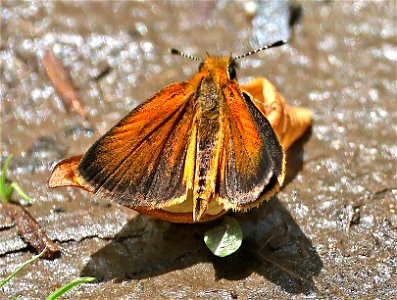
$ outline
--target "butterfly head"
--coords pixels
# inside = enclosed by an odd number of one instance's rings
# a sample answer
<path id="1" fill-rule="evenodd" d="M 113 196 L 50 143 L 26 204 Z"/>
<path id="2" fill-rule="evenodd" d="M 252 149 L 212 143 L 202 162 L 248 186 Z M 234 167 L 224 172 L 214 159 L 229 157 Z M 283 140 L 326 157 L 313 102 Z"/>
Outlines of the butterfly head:
<path id="1" fill-rule="evenodd" d="M 237 80 L 237 75 L 236 71 L 237 65 L 236 61 L 231 57 L 213 57 L 209 56 L 199 64 L 199 74 L 206 76 L 214 77 L 218 78 L 220 83 L 227 84 L 231 80 Z"/>

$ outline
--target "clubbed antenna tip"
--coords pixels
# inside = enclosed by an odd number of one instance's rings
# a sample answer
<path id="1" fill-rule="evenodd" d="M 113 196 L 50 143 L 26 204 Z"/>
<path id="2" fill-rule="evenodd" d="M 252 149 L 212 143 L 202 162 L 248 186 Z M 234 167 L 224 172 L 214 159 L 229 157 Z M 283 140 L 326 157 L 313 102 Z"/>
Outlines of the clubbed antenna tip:
<path id="1" fill-rule="evenodd" d="M 181 51 L 174 48 L 171 49 L 171 54 L 178 55 L 179 55 L 186 58 L 199 61 L 203 61 L 203 59 L 201 58 L 196 57 L 192 55 L 187 54 Z"/>
<path id="2" fill-rule="evenodd" d="M 265 46 L 253 51 L 251 51 L 245 54 L 235 57 L 234 56 L 234 60 L 240 59 L 262 51 L 268 49 L 275 47 L 281 46 L 287 43 L 289 41 L 285 40 L 280 40 L 276 42 Z"/>
<path id="3" fill-rule="evenodd" d="M 178 50 L 174 48 L 171 49 L 171 54 L 178 55 L 180 55 L 181 52 Z"/>

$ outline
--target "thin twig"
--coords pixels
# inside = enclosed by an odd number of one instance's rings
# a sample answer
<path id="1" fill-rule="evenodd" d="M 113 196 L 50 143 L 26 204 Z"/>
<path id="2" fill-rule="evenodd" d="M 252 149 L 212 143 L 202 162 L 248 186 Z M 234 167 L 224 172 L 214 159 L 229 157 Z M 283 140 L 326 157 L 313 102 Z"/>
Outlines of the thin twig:
<path id="1" fill-rule="evenodd" d="M 17 227 L 18 231 L 22 238 L 38 252 L 43 251 L 47 246 L 47 249 L 44 255 L 45 258 L 53 258 L 56 254 L 60 252 L 59 248 L 53 241 L 49 239 L 46 233 L 40 226 L 37 221 L 33 218 L 27 210 L 21 206 L 9 203 L 8 203 L 1 206 L 7 215 L 14 220 Z"/>

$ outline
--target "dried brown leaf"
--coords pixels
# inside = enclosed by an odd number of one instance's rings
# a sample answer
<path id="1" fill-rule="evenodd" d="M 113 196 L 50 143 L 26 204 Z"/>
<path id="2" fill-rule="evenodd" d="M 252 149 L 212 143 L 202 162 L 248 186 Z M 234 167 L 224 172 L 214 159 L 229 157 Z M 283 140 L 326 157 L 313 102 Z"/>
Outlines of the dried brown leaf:
<path id="1" fill-rule="evenodd" d="M 62 63 L 57 57 L 52 50 L 48 50 L 42 59 L 42 63 L 46 72 L 48 76 L 55 88 L 58 94 L 62 100 L 66 108 L 66 109 L 75 111 L 81 116 L 86 119 L 87 118 L 87 114 L 84 110 L 81 104 L 81 100 L 71 79 L 69 75 L 64 67 Z"/>

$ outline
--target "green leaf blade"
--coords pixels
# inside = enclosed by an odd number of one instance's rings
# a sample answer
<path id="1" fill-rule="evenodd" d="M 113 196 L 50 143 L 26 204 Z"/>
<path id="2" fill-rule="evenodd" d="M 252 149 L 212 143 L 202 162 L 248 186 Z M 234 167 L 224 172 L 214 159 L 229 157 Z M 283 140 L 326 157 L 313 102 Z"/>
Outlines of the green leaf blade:
<path id="1" fill-rule="evenodd" d="M 33 199 L 29 196 L 26 194 L 25 193 L 16 182 L 11 182 L 13 183 L 9 186 L 12 188 L 11 193 L 14 190 L 18 193 L 21 198 L 27 201 L 32 201 Z"/>
<path id="2" fill-rule="evenodd" d="M 32 258 L 24 263 L 2 281 L 0 283 L 0 288 L 1 288 L 6 284 L 21 271 L 27 266 L 30 264 L 34 263 L 37 260 L 44 255 L 47 250 L 47 246 L 44 250 L 37 255 Z"/>
<path id="3" fill-rule="evenodd" d="M 88 283 L 92 282 L 96 280 L 96 278 L 92 277 L 80 277 L 82 278 L 78 278 L 71 281 L 65 285 L 61 287 L 52 293 L 48 296 L 47 296 L 46 300 L 55 300 L 69 291 L 76 286 L 84 283 Z"/>
<path id="4" fill-rule="evenodd" d="M 7 194 L 8 194 L 6 182 L 7 174 L 8 167 L 11 159 L 12 159 L 13 155 L 11 153 L 5 160 L 4 164 L 1 171 L 0 180 L 0 197 L 3 203 L 7 203 L 9 199 L 7 199 Z"/>
<path id="5" fill-rule="evenodd" d="M 15 182 L 12 182 L 9 186 L 7 183 L 7 173 L 9 165 L 10 162 L 13 156 L 11 153 L 7 158 L 6 158 L 1 170 L 0 179 L 0 199 L 1 203 L 6 204 L 11 200 L 11 196 L 14 190 L 18 193 L 21 198 L 26 201 L 32 201 L 33 199 L 24 192 L 19 185 Z"/>
<path id="6" fill-rule="evenodd" d="M 238 250 L 242 243 L 243 236 L 241 228 L 237 220 L 233 218 L 229 217 L 225 217 L 223 221 L 220 225 L 213 228 L 205 232 L 204 237 L 204 241 L 213 254 L 220 257 L 224 257 L 230 255 Z"/>

